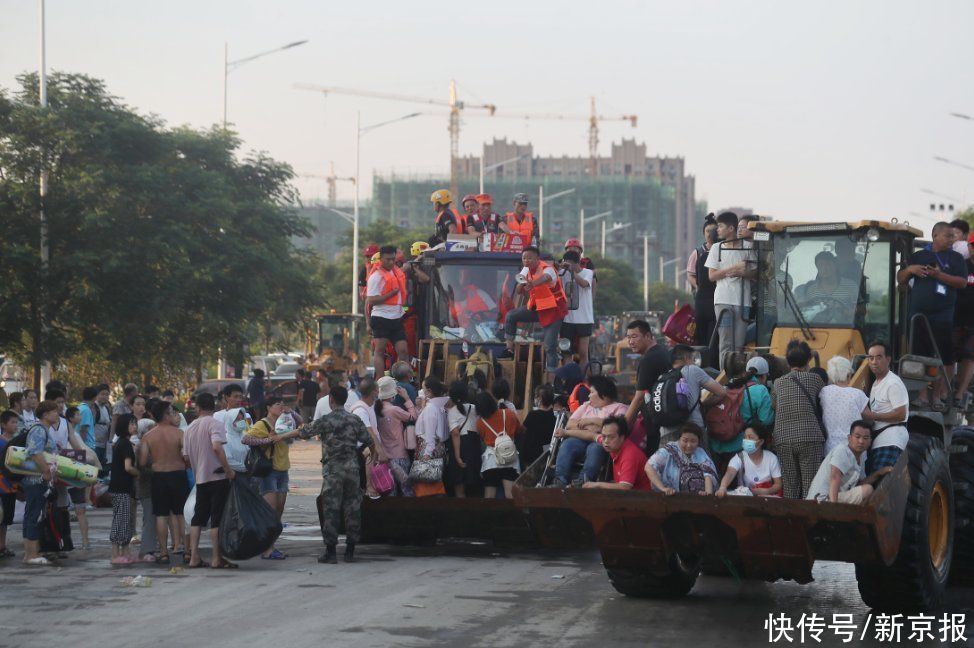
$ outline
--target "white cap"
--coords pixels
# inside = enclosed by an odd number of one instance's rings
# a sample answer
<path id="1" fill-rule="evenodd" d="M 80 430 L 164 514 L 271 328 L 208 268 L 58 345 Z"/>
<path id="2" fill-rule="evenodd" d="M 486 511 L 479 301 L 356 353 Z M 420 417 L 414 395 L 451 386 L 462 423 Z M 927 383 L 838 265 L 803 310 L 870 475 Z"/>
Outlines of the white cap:
<path id="1" fill-rule="evenodd" d="M 380 400 L 387 400 L 396 396 L 397 390 L 397 383 L 395 379 L 389 376 L 383 376 L 377 380 L 378 393 Z"/>
<path id="2" fill-rule="evenodd" d="M 746 366 L 746 370 L 750 371 L 752 370 L 757 375 L 767 375 L 769 372 L 769 366 L 767 361 L 764 357 L 755 356 L 748 360 Z"/>

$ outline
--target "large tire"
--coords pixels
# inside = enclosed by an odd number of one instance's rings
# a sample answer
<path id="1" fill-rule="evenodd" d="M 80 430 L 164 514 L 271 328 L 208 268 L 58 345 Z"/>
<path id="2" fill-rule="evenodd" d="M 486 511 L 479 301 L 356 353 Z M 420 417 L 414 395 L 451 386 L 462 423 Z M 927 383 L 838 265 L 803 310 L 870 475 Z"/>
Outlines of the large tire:
<path id="1" fill-rule="evenodd" d="M 974 584 L 974 428 L 965 427 L 953 429 L 952 445 L 966 447 L 966 452 L 952 454 L 950 458 L 951 475 L 955 488 L 955 533 L 953 562 L 951 570 L 951 584 L 968 585 Z"/>
<path id="2" fill-rule="evenodd" d="M 671 562 L 671 572 L 663 577 L 642 570 L 622 569 L 607 569 L 608 576 L 614 588 L 619 592 L 627 596 L 641 598 L 659 598 L 670 599 L 683 597 L 691 591 L 695 584 L 701 569 L 696 559 L 685 561 L 675 554 Z"/>
<path id="3" fill-rule="evenodd" d="M 927 611 L 938 607 L 942 603 L 950 572 L 953 547 L 953 491 L 948 458 L 942 439 L 913 433 L 907 448 L 911 483 L 904 518 L 899 553 L 892 566 L 856 565 L 856 574 L 860 593 L 864 602 L 872 608 L 882 611 L 907 612 Z"/>

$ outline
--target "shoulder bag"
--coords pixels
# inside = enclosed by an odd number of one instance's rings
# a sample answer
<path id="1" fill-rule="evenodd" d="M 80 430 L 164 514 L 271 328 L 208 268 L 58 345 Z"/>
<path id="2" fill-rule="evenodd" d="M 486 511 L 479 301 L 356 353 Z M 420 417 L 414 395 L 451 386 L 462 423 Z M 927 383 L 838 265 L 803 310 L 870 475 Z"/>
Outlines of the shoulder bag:
<path id="1" fill-rule="evenodd" d="M 270 474 L 273 469 L 273 444 L 270 444 L 271 452 L 266 454 L 261 446 L 254 446 L 249 449 L 244 462 L 245 469 L 250 476 L 258 478 L 263 478 Z M 260 420 L 255 426 L 263 424 L 270 434 L 270 427 L 265 418 Z"/>

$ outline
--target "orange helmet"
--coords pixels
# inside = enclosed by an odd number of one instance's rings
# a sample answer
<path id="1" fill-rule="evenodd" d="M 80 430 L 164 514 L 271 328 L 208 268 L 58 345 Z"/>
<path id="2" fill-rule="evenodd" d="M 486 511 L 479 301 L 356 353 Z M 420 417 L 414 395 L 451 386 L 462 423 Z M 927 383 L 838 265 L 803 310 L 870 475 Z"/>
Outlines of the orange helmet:
<path id="1" fill-rule="evenodd" d="M 478 203 L 482 205 L 486 204 L 487 205 L 492 205 L 492 198 L 490 194 L 481 194 L 476 196 Z"/>
<path id="2" fill-rule="evenodd" d="M 566 249 L 573 247 L 577 247 L 581 250 L 584 248 L 579 240 L 580 239 L 572 238 L 566 241 L 564 247 Z"/>

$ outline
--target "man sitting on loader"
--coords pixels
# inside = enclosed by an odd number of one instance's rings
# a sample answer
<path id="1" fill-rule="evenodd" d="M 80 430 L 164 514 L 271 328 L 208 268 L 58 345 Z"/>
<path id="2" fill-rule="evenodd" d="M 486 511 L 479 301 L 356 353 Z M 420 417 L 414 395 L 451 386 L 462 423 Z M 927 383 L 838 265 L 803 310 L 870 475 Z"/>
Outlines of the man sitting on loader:
<path id="1" fill-rule="evenodd" d="M 812 482 L 806 499 L 824 502 L 855 504 L 865 503 L 873 491 L 873 484 L 881 477 L 892 471 L 892 466 L 887 466 L 866 477 L 865 472 L 865 454 L 869 447 L 872 433 L 872 425 L 866 421 L 859 420 L 852 423 L 848 438 L 848 444 L 837 446 L 830 451 L 821 465 Z"/>

